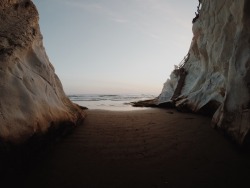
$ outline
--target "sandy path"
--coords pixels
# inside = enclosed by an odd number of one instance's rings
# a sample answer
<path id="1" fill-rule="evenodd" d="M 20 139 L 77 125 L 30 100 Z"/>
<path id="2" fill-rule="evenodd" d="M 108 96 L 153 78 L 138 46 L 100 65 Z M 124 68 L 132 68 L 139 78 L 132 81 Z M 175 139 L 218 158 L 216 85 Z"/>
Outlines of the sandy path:
<path id="1" fill-rule="evenodd" d="M 97 111 L 90 110 L 84 125 L 77 127 L 74 132 L 61 142 L 56 145 L 50 152 L 43 155 L 36 164 L 34 164 L 27 176 L 25 187 L 60 188 L 64 188 L 118 187 L 116 188 L 124 187 L 128 188 L 133 187 L 202 187 L 243 187 L 243 181 L 249 184 L 250 170 L 250 159 L 248 155 L 238 152 L 233 144 L 228 141 L 225 137 L 210 127 L 210 121 L 207 117 L 203 117 L 192 114 L 181 114 L 175 111 L 159 109 L 151 109 L 149 110 L 125 112 Z"/>

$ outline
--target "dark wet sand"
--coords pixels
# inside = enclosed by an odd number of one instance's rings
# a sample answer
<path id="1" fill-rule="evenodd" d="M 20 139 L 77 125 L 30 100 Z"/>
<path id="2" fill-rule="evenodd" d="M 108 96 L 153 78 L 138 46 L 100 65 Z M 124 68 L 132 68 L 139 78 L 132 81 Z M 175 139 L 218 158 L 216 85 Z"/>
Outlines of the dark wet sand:
<path id="1" fill-rule="evenodd" d="M 200 116 L 192 114 L 184 114 L 173 110 L 155 109 L 149 109 L 149 110 L 122 112 L 91 110 L 87 111 L 88 115 L 83 125 L 76 128 L 73 133 L 54 146 L 47 152 L 42 154 L 33 162 L 24 179 L 20 182 L 20 186 L 36 188 L 90 188 L 98 187 L 123 188 L 140 187 L 144 188 L 169 187 L 173 188 L 178 187 L 188 187 L 211 188 L 218 187 L 222 188 L 227 187 L 249 187 L 250 183 L 250 159 L 249 155 L 241 151 L 232 143 L 219 132 L 211 128 L 210 123 L 210 118 Z"/>

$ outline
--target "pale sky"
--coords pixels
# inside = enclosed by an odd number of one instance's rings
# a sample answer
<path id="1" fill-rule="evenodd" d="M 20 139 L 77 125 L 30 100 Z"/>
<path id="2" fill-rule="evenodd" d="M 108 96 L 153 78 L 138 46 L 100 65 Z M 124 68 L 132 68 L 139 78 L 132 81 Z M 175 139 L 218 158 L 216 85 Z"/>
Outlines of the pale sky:
<path id="1" fill-rule="evenodd" d="M 55 69 L 63 85 L 66 94 L 160 94 L 163 85 L 176 65 L 180 62 L 187 53 L 192 39 L 192 20 L 195 16 L 196 8 L 198 4 L 198 0 L 33 0 L 37 7 L 40 15 L 40 26 L 42 34 L 44 38 L 44 45 L 49 58 Z"/>

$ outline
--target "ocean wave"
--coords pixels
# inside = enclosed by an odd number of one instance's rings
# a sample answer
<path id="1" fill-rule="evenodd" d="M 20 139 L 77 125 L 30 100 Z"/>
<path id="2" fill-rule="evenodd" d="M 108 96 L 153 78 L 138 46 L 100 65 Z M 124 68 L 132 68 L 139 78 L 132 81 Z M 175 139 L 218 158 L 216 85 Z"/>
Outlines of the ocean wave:
<path id="1" fill-rule="evenodd" d="M 129 102 L 141 100 L 145 100 L 154 98 L 157 96 L 151 95 L 147 95 L 143 94 L 137 95 L 111 95 L 113 94 L 109 95 L 104 94 L 92 95 L 86 94 L 83 94 L 79 95 L 68 95 L 69 99 L 72 101 L 125 101 Z"/>

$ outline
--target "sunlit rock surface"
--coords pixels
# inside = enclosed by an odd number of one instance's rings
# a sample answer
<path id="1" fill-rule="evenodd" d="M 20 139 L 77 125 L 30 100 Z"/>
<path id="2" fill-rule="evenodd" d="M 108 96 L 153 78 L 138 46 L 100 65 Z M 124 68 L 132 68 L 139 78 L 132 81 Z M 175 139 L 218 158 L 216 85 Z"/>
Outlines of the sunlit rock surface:
<path id="1" fill-rule="evenodd" d="M 181 68 L 174 70 L 170 77 L 164 85 L 162 92 L 158 99 L 158 104 L 169 102 L 173 102 L 178 109 L 188 109 L 196 112 L 203 110 L 213 114 L 213 126 L 221 128 L 231 135 L 237 142 L 242 143 L 248 139 L 250 126 L 250 113 L 249 109 L 250 105 L 250 17 L 250 0 L 201 0 L 201 7 L 199 13 L 199 18 L 193 23 L 193 37 L 188 56 L 181 67 L 187 72 L 185 76 L 180 73 Z M 181 79 L 185 81 L 181 84 Z"/>
<path id="2" fill-rule="evenodd" d="M 19 143 L 27 140 L 35 135 L 39 135 L 48 132 L 48 130 L 57 129 L 60 125 L 73 126 L 83 119 L 84 115 L 82 111 L 76 106 L 65 96 L 61 83 L 57 76 L 53 67 L 49 61 L 42 43 L 42 36 L 40 32 L 38 22 L 39 18 L 38 13 L 33 3 L 29 0 L 1 0 L 0 3 L 0 140 L 4 142 Z"/>

